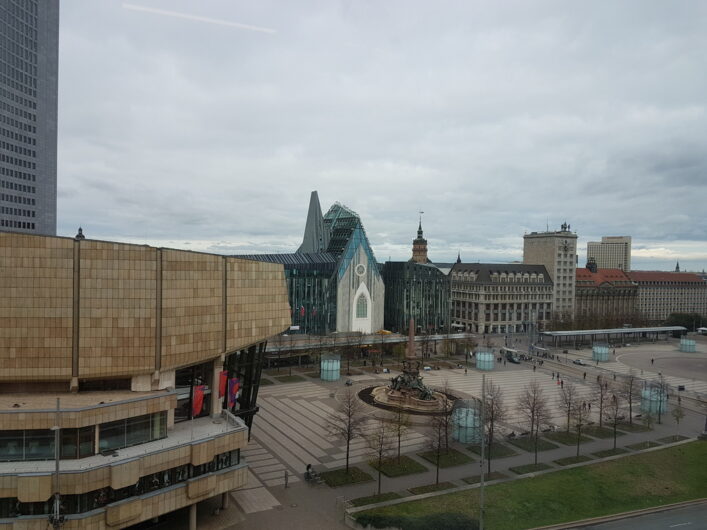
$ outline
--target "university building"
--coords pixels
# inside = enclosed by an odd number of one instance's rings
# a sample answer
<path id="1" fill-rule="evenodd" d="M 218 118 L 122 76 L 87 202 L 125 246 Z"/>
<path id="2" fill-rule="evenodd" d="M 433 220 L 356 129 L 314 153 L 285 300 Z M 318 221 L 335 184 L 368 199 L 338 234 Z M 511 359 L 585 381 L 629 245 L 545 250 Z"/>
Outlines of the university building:
<path id="1" fill-rule="evenodd" d="M 323 335 L 335 332 L 352 332 L 373 333 L 383 328 L 385 289 L 379 268 L 359 215 L 340 203 L 333 204 L 324 216 L 322 213 L 317 192 L 313 191 L 311 195 L 303 242 L 296 253 L 246 255 L 241 257 L 250 260 L 281 264 L 284 268 L 290 305 L 292 309 L 292 324 L 298 327 L 301 333 Z"/>
<path id="2" fill-rule="evenodd" d="M 247 464 L 239 453 L 247 444 L 249 427 L 258 409 L 257 396 L 266 339 L 290 327 L 290 317 L 283 266 L 208 254 L 84 239 L 80 233 L 75 239 L 0 232 L 0 492 L 0 528 L 35 529 L 61 523 L 65 529 L 123 528 L 184 507 L 190 507 L 190 528 L 196 528 L 196 504 L 219 494 L 225 503 L 227 492 L 246 485 Z"/>

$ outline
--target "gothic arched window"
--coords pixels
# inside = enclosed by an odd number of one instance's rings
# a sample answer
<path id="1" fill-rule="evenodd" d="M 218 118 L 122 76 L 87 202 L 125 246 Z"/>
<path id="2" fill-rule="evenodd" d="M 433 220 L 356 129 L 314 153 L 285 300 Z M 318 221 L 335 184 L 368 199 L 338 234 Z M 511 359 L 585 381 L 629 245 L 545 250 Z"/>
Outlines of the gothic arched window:
<path id="1" fill-rule="evenodd" d="M 356 304 L 356 318 L 367 318 L 367 300 L 364 294 L 360 294 L 358 298 Z"/>

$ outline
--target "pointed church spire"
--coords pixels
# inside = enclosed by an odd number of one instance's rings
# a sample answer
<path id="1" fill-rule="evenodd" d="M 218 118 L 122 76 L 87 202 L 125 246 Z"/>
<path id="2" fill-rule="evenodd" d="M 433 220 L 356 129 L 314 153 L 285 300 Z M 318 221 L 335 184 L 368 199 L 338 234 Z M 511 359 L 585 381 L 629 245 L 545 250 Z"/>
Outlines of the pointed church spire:
<path id="1" fill-rule="evenodd" d="M 680 270 L 679 261 L 676 262 L 675 272 L 680 272 Z"/>
<path id="2" fill-rule="evenodd" d="M 458 256 L 456 262 L 457 263 L 459 264 L 462 263 L 460 255 L 460 251 L 458 251 Z"/>
<path id="3" fill-rule="evenodd" d="M 329 242 L 329 233 L 325 228 L 317 191 L 312 191 L 310 198 L 309 206 L 303 241 L 297 252 L 304 253 L 316 253 L 323 252 L 327 249 Z"/>

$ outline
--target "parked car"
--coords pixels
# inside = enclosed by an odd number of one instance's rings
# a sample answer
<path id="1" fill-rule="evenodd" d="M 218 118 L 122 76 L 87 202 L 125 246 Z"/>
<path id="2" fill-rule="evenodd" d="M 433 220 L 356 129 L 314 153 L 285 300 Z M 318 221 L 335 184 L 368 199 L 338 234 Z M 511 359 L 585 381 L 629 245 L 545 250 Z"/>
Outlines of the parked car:
<path id="1" fill-rule="evenodd" d="M 588 364 L 581 359 L 576 359 L 572 361 L 573 363 L 574 364 L 582 366 L 586 366 Z"/>

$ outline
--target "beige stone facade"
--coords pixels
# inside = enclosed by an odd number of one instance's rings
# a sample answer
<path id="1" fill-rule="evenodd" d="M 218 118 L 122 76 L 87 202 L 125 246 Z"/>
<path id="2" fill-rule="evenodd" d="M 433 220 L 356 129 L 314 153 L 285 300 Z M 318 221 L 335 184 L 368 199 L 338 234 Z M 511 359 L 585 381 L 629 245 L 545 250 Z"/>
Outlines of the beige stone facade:
<path id="1" fill-rule="evenodd" d="M 553 284 L 545 267 L 538 265 L 510 264 L 468 264 L 456 263 L 450 272 L 451 288 L 452 323 L 455 328 L 476 333 L 509 333 L 526 332 L 530 327 L 542 330 L 551 317 Z"/>
<path id="2" fill-rule="evenodd" d="M 245 485 L 247 467 L 239 452 L 247 444 L 247 416 L 239 417 L 246 408 L 252 419 L 265 341 L 290 327 L 290 310 L 282 265 L 183 251 L 101 241 L 0 233 L 0 529 L 46 528 L 54 504 L 54 426 L 59 425 L 59 490 L 64 528 L 123 528 Z M 241 391 L 226 411 L 219 381 L 220 372 L 239 381 Z M 189 421 L 181 423 L 176 410 L 186 391 Z M 197 389 L 205 404 L 197 407 Z"/>
<path id="3" fill-rule="evenodd" d="M 575 291 L 575 271 L 577 259 L 577 234 L 570 231 L 570 226 L 564 223 L 559 231 L 535 232 L 524 235 L 524 246 L 523 263 L 531 265 L 544 265 L 548 272 L 553 283 L 553 309 L 556 317 L 571 319 L 574 313 Z"/>
<path id="4" fill-rule="evenodd" d="M 619 269 L 626 272 L 631 270 L 631 248 L 632 238 L 629 236 L 607 236 L 602 238 L 601 242 L 587 242 L 587 259 L 594 259 L 598 268 L 603 269 Z"/>
<path id="5" fill-rule="evenodd" d="M 632 271 L 627 275 L 638 285 L 638 309 L 651 324 L 662 323 L 672 313 L 695 313 L 707 316 L 707 282 L 703 281 L 698 275 L 690 273 L 650 271 Z"/>
<path id="6" fill-rule="evenodd" d="M 637 312 L 638 286 L 620 269 L 597 269 L 593 268 L 576 268 L 576 300 L 575 315 L 576 321 L 581 323 L 583 329 L 602 329 L 618 327 L 625 323 L 633 322 Z"/>

